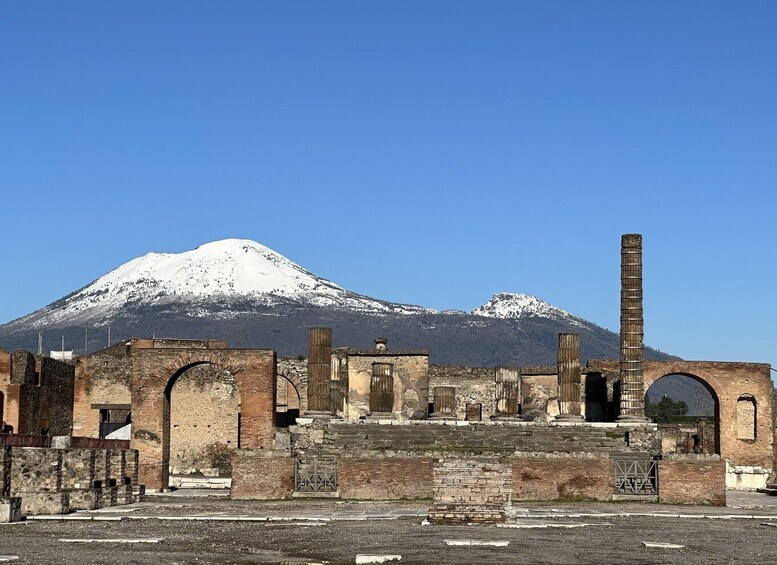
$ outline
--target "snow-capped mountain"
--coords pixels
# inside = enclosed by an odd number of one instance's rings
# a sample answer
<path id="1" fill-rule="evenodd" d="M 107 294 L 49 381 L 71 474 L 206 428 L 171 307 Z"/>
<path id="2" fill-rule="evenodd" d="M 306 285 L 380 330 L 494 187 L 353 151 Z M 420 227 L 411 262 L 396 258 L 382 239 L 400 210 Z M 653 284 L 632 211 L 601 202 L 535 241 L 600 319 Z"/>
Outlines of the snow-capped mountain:
<path id="1" fill-rule="evenodd" d="M 67 350 L 92 351 L 130 337 L 214 338 L 226 340 L 229 346 L 269 348 L 281 355 L 303 355 L 307 349 L 307 329 L 312 326 L 332 326 L 336 346 L 370 347 L 375 336 L 388 336 L 390 349 L 429 349 L 432 362 L 477 365 L 530 365 L 555 363 L 558 332 L 580 332 L 583 359 L 619 357 L 618 335 L 529 295 L 500 293 L 470 313 L 448 310 L 440 312 L 419 306 L 391 303 L 355 293 L 312 273 L 265 246 L 249 240 L 231 239 L 209 243 L 182 253 L 150 253 L 130 261 L 71 294 L 21 318 L 0 326 L 0 348 L 37 348 L 38 332 L 43 333 L 44 351 L 60 348 L 64 336 Z M 668 356 L 647 350 L 647 355 L 661 359 Z"/>
<path id="2" fill-rule="evenodd" d="M 527 294 L 497 293 L 488 302 L 472 311 L 471 315 L 505 319 L 520 319 L 528 317 L 541 317 L 565 322 L 577 327 L 582 327 L 586 322 L 568 312 L 543 301 L 537 297 Z"/>
<path id="3" fill-rule="evenodd" d="M 346 290 L 331 281 L 318 277 L 274 251 L 254 241 L 241 239 L 226 239 L 205 244 L 183 253 L 149 253 L 124 264 L 81 289 L 46 307 L 9 324 L 14 326 L 21 325 L 36 330 L 63 325 L 105 325 L 129 306 L 189 305 L 185 312 L 192 317 L 233 317 L 236 313 L 229 308 L 216 313 L 204 303 L 213 302 L 236 302 L 267 306 L 294 303 L 311 306 L 338 308 L 362 312 L 408 314 L 434 312 L 428 309 L 410 305 L 395 304 L 369 298 Z"/>

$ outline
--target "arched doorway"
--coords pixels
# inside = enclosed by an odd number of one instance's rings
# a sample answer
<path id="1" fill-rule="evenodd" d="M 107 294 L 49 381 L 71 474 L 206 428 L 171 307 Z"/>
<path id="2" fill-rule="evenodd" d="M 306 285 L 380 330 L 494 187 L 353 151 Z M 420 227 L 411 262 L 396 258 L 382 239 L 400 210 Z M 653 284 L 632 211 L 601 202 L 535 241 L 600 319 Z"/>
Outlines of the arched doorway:
<path id="1" fill-rule="evenodd" d="M 163 438 L 163 467 L 168 477 L 167 486 L 179 488 L 210 486 L 228 486 L 231 475 L 231 453 L 240 445 L 240 396 L 235 378 L 227 369 L 213 363 L 201 362 L 182 367 L 170 379 L 164 391 Z"/>
<path id="2" fill-rule="evenodd" d="M 720 454 L 720 401 L 713 387 L 702 378 L 690 373 L 670 373 L 655 379 L 647 388 L 645 398 L 645 415 L 659 425 L 663 453 L 691 453 Z"/>
<path id="3" fill-rule="evenodd" d="M 284 375 L 279 374 L 277 380 L 275 404 L 275 423 L 276 427 L 283 428 L 296 424 L 296 418 L 300 416 L 301 406 L 301 396 L 297 387 L 292 380 Z"/>

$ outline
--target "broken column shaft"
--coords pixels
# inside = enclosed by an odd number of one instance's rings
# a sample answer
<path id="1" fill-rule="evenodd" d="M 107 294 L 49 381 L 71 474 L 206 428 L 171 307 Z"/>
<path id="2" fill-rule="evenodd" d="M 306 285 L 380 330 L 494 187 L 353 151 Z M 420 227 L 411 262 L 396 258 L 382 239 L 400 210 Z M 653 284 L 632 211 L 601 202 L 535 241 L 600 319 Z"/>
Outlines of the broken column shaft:
<path id="1" fill-rule="evenodd" d="M 557 418 L 561 420 L 581 420 L 581 377 L 580 354 L 580 334 L 562 333 L 558 336 L 558 352 L 557 356 L 558 378 L 558 388 L 559 408 L 560 412 Z"/>
<path id="2" fill-rule="evenodd" d="M 309 333 L 308 380 L 308 409 L 305 415 L 332 415 L 330 398 L 331 380 L 331 372 L 332 332 L 331 328 L 322 328 L 310 328 Z"/>
<path id="3" fill-rule="evenodd" d="M 636 421 L 644 421 L 644 376 L 643 372 L 644 336 L 642 268 L 642 236 L 638 234 L 626 234 L 622 236 L 621 257 L 621 313 L 620 340 L 621 346 L 620 369 L 620 414 L 617 420 Z"/>

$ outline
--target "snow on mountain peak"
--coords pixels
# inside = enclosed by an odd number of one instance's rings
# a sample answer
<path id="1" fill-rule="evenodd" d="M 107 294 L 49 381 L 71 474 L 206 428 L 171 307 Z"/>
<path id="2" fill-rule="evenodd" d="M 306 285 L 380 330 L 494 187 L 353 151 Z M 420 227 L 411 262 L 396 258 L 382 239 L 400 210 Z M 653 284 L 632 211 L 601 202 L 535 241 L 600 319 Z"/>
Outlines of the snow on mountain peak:
<path id="1" fill-rule="evenodd" d="M 532 295 L 516 293 L 497 293 L 486 304 L 474 309 L 471 313 L 478 316 L 506 319 L 518 319 L 526 317 L 545 317 L 558 320 L 563 320 L 574 325 L 581 325 L 577 318 L 568 312 L 547 303 Z"/>
<path id="2" fill-rule="evenodd" d="M 389 312 L 405 314 L 432 311 L 416 306 L 391 304 L 348 291 L 332 282 L 317 276 L 263 245 L 248 239 L 225 239 L 204 244 L 192 250 L 179 253 L 149 253 L 126 263 L 72 294 L 28 316 L 32 325 L 37 328 L 64 323 L 102 323 L 130 303 L 149 305 L 202 302 L 217 299 L 224 302 L 248 301 L 264 305 L 293 302 L 316 306 L 335 307 L 374 312 Z M 194 306 L 187 311 L 189 316 L 214 315 Z"/>

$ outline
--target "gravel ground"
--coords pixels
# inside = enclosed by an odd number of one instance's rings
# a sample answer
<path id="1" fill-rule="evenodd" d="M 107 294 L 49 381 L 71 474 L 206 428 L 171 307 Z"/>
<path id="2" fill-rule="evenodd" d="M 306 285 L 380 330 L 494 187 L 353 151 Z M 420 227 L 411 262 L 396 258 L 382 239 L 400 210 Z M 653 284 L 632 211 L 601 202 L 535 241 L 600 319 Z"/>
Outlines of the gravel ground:
<path id="1" fill-rule="evenodd" d="M 152 499 L 150 505 L 111 508 L 125 516 L 149 515 L 149 519 L 113 521 L 30 521 L 25 523 L 0 525 L 0 555 L 19 556 L 14 563 L 155 564 L 305 563 L 310 562 L 353 563 L 357 554 L 401 554 L 403 563 L 633 563 L 777 563 L 777 527 L 762 524 L 777 524 L 777 510 L 772 499 L 750 504 L 762 513 L 773 513 L 773 520 L 651 517 L 574 517 L 518 519 L 518 524 L 536 526 L 531 529 L 500 528 L 493 526 L 422 526 L 420 518 L 397 518 L 389 520 L 330 521 L 311 525 L 300 521 L 278 522 L 244 522 L 161 520 L 153 516 L 186 516 L 197 514 L 313 516 L 346 511 L 398 512 L 427 507 L 428 501 L 370 504 L 323 501 L 249 502 L 178 497 Z M 743 513 L 732 509 L 623 504 L 521 504 L 537 512 L 550 509 L 611 512 L 658 511 L 717 514 Z M 59 541 L 63 539 L 160 539 L 159 543 L 76 543 Z M 448 546 L 444 540 L 510 541 L 508 547 Z M 641 542 L 665 542 L 685 545 L 685 549 L 647 549 Z M 99 512 L 92 515 L 111 516 L 113 512 Z"/>

